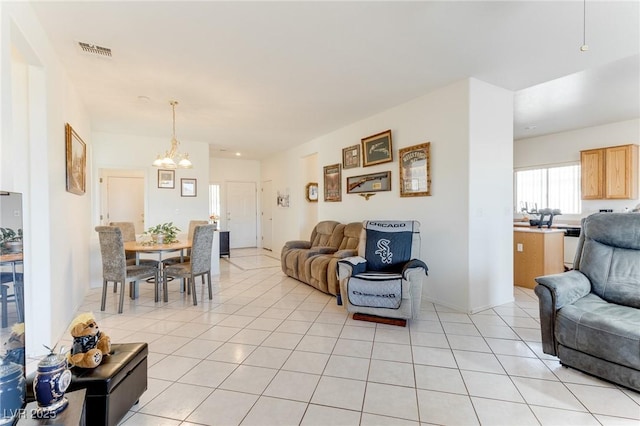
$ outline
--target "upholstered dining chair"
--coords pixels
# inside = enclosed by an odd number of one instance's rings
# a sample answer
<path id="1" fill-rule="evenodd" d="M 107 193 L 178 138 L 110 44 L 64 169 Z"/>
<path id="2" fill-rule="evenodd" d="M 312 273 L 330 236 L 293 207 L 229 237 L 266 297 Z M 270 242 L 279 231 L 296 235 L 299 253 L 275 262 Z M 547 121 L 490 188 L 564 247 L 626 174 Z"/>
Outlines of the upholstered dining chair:
<path id="1" fill-rule="evenodd" d="M 188 262 L 190 261 L 190 249 L 188 249 L 186 255 L 182 256 L 175 256 L 167 258 L 162 261 L 165 266 L 171 265 L 179 263 Z M 209 222 L 206 220 L 190 220 L 189 225 L 187 237 L 189 241 L 192 241 L 195 229 L 196 226 L 201 225 L 207 225 Z M 204 276 L 203 278 L 203 284 L 204 282 Z"/>
<path id="2" fill-rule="evenodd" d="M 140 279 L 155 278 L 155 302 L 159 302 L 159 291 L 160 281 L 157 267 L 149 265 L 127 265 L 126 261 L 123 236 L 120 228 L 116 226 L 98 226 L 94 229 L 98 232 L 99 237 L 103 268 L 103 287 L 101 305 L 101 311 L 105 310 L 107 286 L 109 282 L 114 282 L 114 292 L 117 288 L 117 284 L 120 283 L 120 292 L 118 313 L 122 313 L 124 301 L 125 283 L 130 283 L 130 294 L 136 294 L 135 287 Z"/>
<path id="3" fill-rule="evenodd" d="M 135 230 L 135 224 L 132 222 L 110 222 L 110 226 L 115 226 L 121 229 L 122 234 L 124 242 L 136 241 Z M 159 262 L 153 259 L 145 259 L 139 258 L 139 265 L 144 265 L 157 267 Z M 136 265 L 136 257 L 135 253 L 125 252 L 126 259 L 127 265 Z M 114 286 L 114 292 L 117 290 Z"/>
<path id="4" fill-rule="evenodd" d="M 212 300 L 211 267 L 212 249 L 214 230 L 214 225 L 197 225 L 194 230 L 190 259 L 190 262 L 184 262 L 166 266 L 163 273 L 164 287 L 164 301 L 168 303 L 168 290 L 167 285 L 168 277 L 179 278 L 186 281 L 185 285 L 188 294 L 192 292 L 193 304 L 197 306 L 197 297 L 195 287 L 195 277 L 200 276 L 207 277 L 209 299 Z"/>

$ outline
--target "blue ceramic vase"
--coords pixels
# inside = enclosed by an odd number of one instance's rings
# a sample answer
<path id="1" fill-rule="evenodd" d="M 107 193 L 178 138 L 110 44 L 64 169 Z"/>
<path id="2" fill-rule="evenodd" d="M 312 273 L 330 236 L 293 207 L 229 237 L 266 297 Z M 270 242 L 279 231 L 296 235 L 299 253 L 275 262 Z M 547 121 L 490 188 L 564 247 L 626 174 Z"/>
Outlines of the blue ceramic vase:
<path id="1" fill-rule="evenodd" d="M 0 365 L 0 406 L 2 410 L 0 413 L 0 425 L 10 425 L 14 423 L 14 419 L 18 416 L 25 403 L 26 383 L 22 366 L 4 359 Z"/>
<path id="2" fill-rule="evenodd" d="M 33 386 L 39 411 L 49 413 L 60 413 L 67 407 L 68 401 L 64 394 L 70 383 L 72 375 L 70 371 L 67 367 L 67 358 L 62 354 L 55 354 L 52 352 L 39 362 L 35 379 L 34 378 Z"/>

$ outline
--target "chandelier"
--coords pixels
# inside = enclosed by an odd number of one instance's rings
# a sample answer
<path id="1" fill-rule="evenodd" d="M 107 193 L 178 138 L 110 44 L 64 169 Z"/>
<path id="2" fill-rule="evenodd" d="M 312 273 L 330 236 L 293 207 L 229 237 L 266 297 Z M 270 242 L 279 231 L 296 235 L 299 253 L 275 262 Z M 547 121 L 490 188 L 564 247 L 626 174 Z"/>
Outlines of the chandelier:
<path id="1" fill-rule="evenodd" d="M 173 135 L 171 141 L 171 146 L 169 150 L 165 152 L 164 156 L 158 155 L 156 159 L 153 163 L 153 166 L 168 169 L 174 169 L 178 167 L 183 168 L 192 168 L 193 166 L 187 153 L 179 153 L 178 148 L 179 142 L 176 137 L 175 126 L 175 107 L 178 103 L 176 100 L 169 101 L 173 111 Z"/>

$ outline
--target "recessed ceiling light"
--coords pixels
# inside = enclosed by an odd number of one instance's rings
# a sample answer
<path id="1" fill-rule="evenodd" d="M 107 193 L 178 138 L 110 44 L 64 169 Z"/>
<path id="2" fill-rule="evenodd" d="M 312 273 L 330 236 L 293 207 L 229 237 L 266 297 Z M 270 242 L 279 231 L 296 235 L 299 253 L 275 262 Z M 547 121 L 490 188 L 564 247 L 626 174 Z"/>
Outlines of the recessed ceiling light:
<path id="1" fill-rule="evenodd" d="M 148 103 L 150 100 L 151 99 L 147 96 L 141 95 L 137 97 L 137 99 L 139 102 Z"/>
<path id="2" fill-rule="evenodd" d="M 240 152 L 236 152 L 235 155 L 237 156 L 241 156 L 241 153 Z"/>
<path id="3" fill-rule="evenodd" d="M 535 125 L 531 125 L 527 126 L 523 129 L 528 130 L 533 130 L 537 128 L 537 126 Z"/>

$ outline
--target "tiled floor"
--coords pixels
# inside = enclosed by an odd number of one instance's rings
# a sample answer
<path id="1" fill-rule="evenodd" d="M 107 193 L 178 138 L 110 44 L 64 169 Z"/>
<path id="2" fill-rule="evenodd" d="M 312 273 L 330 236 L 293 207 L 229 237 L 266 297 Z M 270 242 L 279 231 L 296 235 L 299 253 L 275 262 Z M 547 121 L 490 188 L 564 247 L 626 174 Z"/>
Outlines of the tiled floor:
<path id="1" fill-rule="evenodd" d="M 106 312 L 100 313 L 100 289 L 92 289 L 80 311 L 94 311 L 102 328 L 116 342 L 149 341 L 149 388 L 123 421 L 122 425 L 408 425 L 431 424 L 466 425 L 640 425 L 640 395 L 559 365 L 556 359 L 541 353 L 536 296 L 529 289 L 515 288 L 515 302 L 470 316 L 425 302 L 419 320 L 411 321 L 406 329 L 351 320 L 343 308 L 335 305 L 335 299 L 283 275 L 265 251 L 245 250 L 232 252 L 232 262 L 221 260 L 221 276 L 215 277 L 213 301 L 209 301 L 201 288 L 197 307 L 172 284 L 169 303 L 154 303 L 151 284 L 142 285 L 140 298 L 127 304 L 122 315 L 116 315 L 116 296 L 111 293 Z"/>

